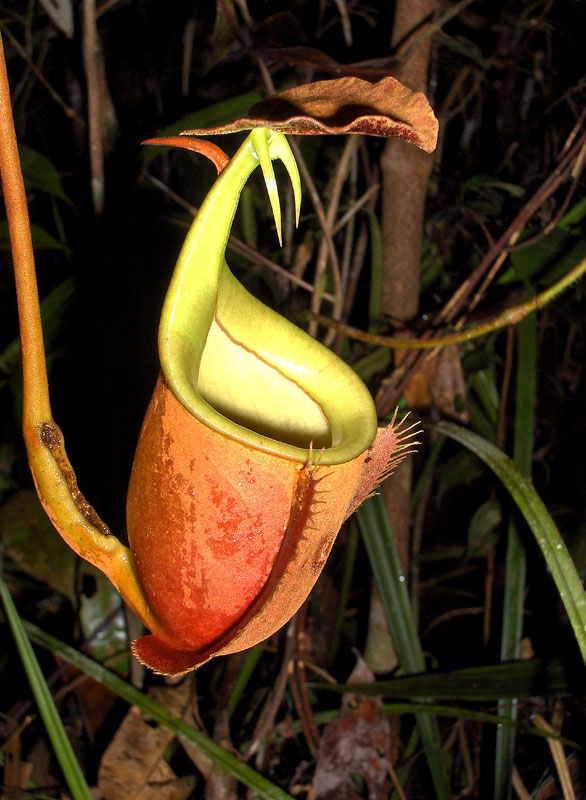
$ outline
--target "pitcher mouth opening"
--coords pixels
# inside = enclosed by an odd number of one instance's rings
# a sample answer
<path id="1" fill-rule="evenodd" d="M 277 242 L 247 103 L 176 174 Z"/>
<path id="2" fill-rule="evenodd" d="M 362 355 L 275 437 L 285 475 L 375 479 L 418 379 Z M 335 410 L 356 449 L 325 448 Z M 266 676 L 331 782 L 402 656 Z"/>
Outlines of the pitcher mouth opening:
<path id="1" fill-rule="evenodd" d="M 320 403 L 306 391 L 300 383 L 290 378 L 275 365 L 268 362 L 228 332 L 216 315 L 209 331 L 196 378 L 196 387 L 203 400 L 228 420 L 262 437 L 267 437 L 297 448 L 308 449 L 310 445 L 316 449 L 330 448 L 332 444 L 332 432 L 329 420 Z"/>

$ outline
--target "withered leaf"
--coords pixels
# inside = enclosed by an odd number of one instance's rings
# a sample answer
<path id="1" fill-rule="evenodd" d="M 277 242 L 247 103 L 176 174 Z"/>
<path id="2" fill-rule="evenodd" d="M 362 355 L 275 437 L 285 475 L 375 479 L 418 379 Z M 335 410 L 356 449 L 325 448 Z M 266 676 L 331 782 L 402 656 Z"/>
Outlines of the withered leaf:
<path id="1" fill-rule="evenodd" d="M 366 700 L 358 695 L 346 694 L 342 702 L 342 715 L 325 726 L 318 753 L 313 788 L 314 800 L 356 800 L 360 795 L 356 792 L 355 777 L 360 776 L 368 788 L 368 800 L 385 800 L 389 793 L 389 775 L 387 766 L 392 756 L 391 725 L 382 711 L 382 702 L 380 698 L 370 698 Z M 374 675 L 362 657 L 358 656 L 357 664 L 349 678 L 348 683 L 374 682 Z"/>
<path id="2" fill-rule="evenodd" d="M 465 407 L 466 395 L 466 385 L 461 362 L 461 354 L 457 345 L 450 345 L 445 347 L 434 357 L 428 356 L 420 369 L 411 376 L 404 390 L 404 394 L 410 408 L 429 408 L 433 406 L 437 408 L 444 414 L 466 424 L 468 420 L 468 413 Z M 396 363 L 400 364 L 410 351 L 397 348 L 395 352 Z"/>
<path id="3" fill-rule="evenodd" d="M 429 153 L 436 147 L 438 126 L 437 120 L 425 96 L 408 88 L 392 77 L 386 77 L 374 84 L 356 77 L 345 77 L 302 85 L 260 101 L 250 109 L 249 116 L 225 125 L 184 131 L 183 134 L 222 134 L 262 127 L 268 127 L 283 133 L 309 135 L 328 134 L 363 134 L 384 137 L 394 137 L 409 141 Z"/>
<path id="4" fill-rule="evenodd" d="M 174 738 L 174 734 L 166 729 L 151 727 L 144 719 L 138 708 L 132 706 L 103 755 L 98 772 L 98 784 L 103 796 L 109 800 L 185 800 L 192 793 L 188 780 L 178 778 L 163 757 L 167 748 Z M 189 684 L 185 683 L 175 687 L 154 687 L 148 694 L 172 713 L 182 717 L 189 702 Z"/>

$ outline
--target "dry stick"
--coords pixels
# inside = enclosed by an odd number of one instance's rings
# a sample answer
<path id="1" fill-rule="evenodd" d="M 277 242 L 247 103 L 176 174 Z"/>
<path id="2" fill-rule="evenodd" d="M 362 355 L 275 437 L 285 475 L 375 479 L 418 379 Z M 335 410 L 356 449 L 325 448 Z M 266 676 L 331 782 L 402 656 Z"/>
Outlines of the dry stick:
<path id="1" fill-rule="evenodd" d="M 564 800 L 576 800 L 576 796 L 572 782 L 562 743 L 553 739 L 548 737 L 547 742 L 556 770 L 559 782 L 562 789 Z M 536 714 L 533 721 L 536 727 L 546 732 L 554 735 L 559 733 L 540 715 Z"/>
<path id="2" fill-rule="evenodd" d="M 553 193 L 565 179 L 564 173 L 567 167 L 582 148 L 586 138 L 586 131 L 564 156 L 554 170 L 534 194 L 501 236 L 490 249 L 474 272 L 456 292 L 437 317 L 437 321 L 452 320 L 462 309 L 467 299 L 478 284 L 495 259 L 508 247 L 512 236 L 520 234 L 526 225 L 539 208 Z"/>
<path id="3" fill-rule="evenodd" d="M 567 151 L 554 170 L 525 205 L 497 242 L 491 247 L 479 266 L 472 274 L 458 289 L 440 313 L 435 317 L 436 322 L 453 320 L 462 308 L 468 297 L 480 281 L 495 259 L 499 257 L 513 238 L 517 238 L 538 209 L 560 185 L 565 178 L 565 170 L 575 157 L 580 157 L 586 138 L 586 132 L 581 135 L 576 143 Z M 377 407 L 382 415 L 386 414 L 401 394 L 413 374 L 422 364 L 421 358 L 414 353 L 409 355 L 401 365 L 403 369 L 384 382 L 377 396 Z M 409 344 L 410 347 L 424 348 L 425 344 Z M 438 345 L 449 343 L 435 340 Z M 454 338 L 454 342 L 460 341 Z"/>
<path id="4" fill-rule="evenodd" d="M 313 285 L 285 269 L 275 262 L 269 259 L 253 248 L 233 235 L 231 235 L 228 242 L 228 247 L 240 254 L 253 261 L 263 265 L 309 292 L 313 292 Z M 163 182 L 149 173 L 145 173 L 147 178 L 180 206 L 194 216 L 198 213 L 198 209 L 172 190 Z M 323 298 L 332 303 L 336 302 L 334 296 L 328 293 L 324 293 Z"/>
<path id="5" fill-rule="evenodd" d="M 437 32 L 451 19 L 458 14 L 475 0 L 461 0 L 452 7 L 448 9 L 434 20 L 424 24 L 415 32 L 400 44 L 395 56 L 402 61 L 406 61 L 414 50 L 427 39 Z"/>
<path id="6" fill-rule="evenodd" d="M 357 191 L 358 169 L 358 164 L 357 153 L 355 149 L 350 160 L 348 176 L 348 192 L 350 200 L 350 210 L 342 217 L 347 218 L 347 224 L 345 228 L 344 237 L 340 262 L 341 286 L 342 294 L 345 295 L 347 289 L 350 266 L 356 230 L 356 222 L 355 211 L 357 204 L 356 195 Z M 333 231 L 344 228 L 337 223 Z M 338 342 L 341 343 L 342 337 L 338 335 Z"/>
<path id="7" fill-rule="evenodd" d="M 337 222 L 332 231 L 332 235 L 336 235 L 364 205 L 366 205 L 373 195 L 376 196 L 380 188 L 380 183 L 375 183 L 366 190 L 352 205 L 348 210 Z"/>
<path id="8" fill-rule="evenodd" d="M 305 621 L 308 603 L 306 601 L 295 616 L 296 627 L 295 646 L 294 655 L 290 662 L 288 670 L 291 692 L 308 746 L 313 756 L 317 755 L 320 743 L 320 735 L 314 719 L 307 691 L 307 682 L 304 663 L 305 654 L 304 635 Z"/>
<path id="9" fill-rule="evenodd" d="M 290 139 L 290 145 L 294 154 L 319 221 L 327 248 L 330 259 L 334 281 L 335 288 L 336 306 L 342 301 L 340 281 L 341 279 L 339 261 L 330 229 L 329 229 L 326 217 L 322 203 L 312 178 L 308 170 L 298 145 L 294 139 Z"/>
<path id="10" fill-rule="evenodd" d="M 352 47 L 352 30 L 348 11 L 345 0 L 334 0 L 340 16 L 345 44 L 349 47 Z"/>
<path id="11" fill-rule="evenodd" d="M 558 224 L 566 212 L 577 187 L 579 182 L 580 177 L 585 165 L 586 159 L 586 142 L 585 142 L 577 158 L 572 173 L 573 181 L 558 211 L 552 219 L 544 229 L 534 236 L 525 240 L 520 244 L 509 247 L 509 253 L 526 248 L 538 242 L 549 234 Z"/>
<path id="12" fill-rule="evenodd" d="M 326 215 L 327 232 L 331 241 L 342 188 L 345 181 L 351 156 L 357 145 L 358 137 L 354 135 L 347 138 L 335 175 L 329 204 Z M 311 313 L 318 313 L 321 305 L 321 292 L 320 287 L 327 265 L 327 259 L 329 248 L 327 239 L 324 237 L 319 247 L 314 279 L 314 291 L 311 302 Z M 339 266 L 334 271 L 335 295 L 336 299 L 333 311 L 334 318 L 339 318 L 342 308 L 343 299 L 341 277 Z M 317 334 L 317 323 L 310 323 L 309 332 L 314 338 Z"/>
<path id="13" fill-rule="evenodd" d="M 342 319 L 345 323 L 350 315 L 354 302 L 360 276 L 363 267 L 370 238 L 370 231 L 369 226 L 365 220 L 361 224 L 355 245 L 346 288 L 342 312 Z M 367 209 L 373 212 L 376 205 L 378 194 L 372 194 L 367 203 Z"/>
<path id="14" fill-rule="evenodd" d="M 516 231 L 510 238 L 506 253 L 501 254 L 486 277 L 467 309 L 467 315 L 478 305 L 487 287 L 491 283 L 508 253 L 525 248 L 538 242 L 554 229 L 565 213 L 577 187 L 580 176 L 584 168 L 586 159 L 586 139 L 577 155 L 575 163 L 570 172 L 573 179 L 569 189 L 557 213 L 547 226 L 539 234 L 516 245 L 522 231 Z M 466 320 L 463 316 L 456 327 L 460 327 Z M 586 116 L 586 109 L 583 114 L 582 119 Z M 573 137 L 574 130 L 570 136 Z"/>
<path id="15" fill-rule="evenodd" d="M 44 76 L 25 49 L 20 44 L 10 31 L 5 24 L 0 21 L 0 29 L 12 46 L 28 65 L 39 81 L 47 90 L 52 98 L 63 110 L 68 117 L 83 123 L 83 121 L 76 113 L 61 97 L 53 88 L 49 82 Z"/>
<path id="16" fill-rule="evenodd" d="M 35 76 L 31 79 L 32 70 L 27 68 L 23 73 L 17 85 L 12 88 L 12 103 L 14 109 L 20 100 L 23 106 L 27 104 L 35 85 Z M 35 62 L 38 72 L 43 73 L 43 70 L 49 50 L 49 41 L 51 36 L 54 32 L 52 25 L 47 25 L 43 31 L 42 37 L 39 41 Z M 32 59 L 33 47 L 30 41 L 30 31 L 26 30 L 26 51 Z"/>
<path id="17" fill-rule="evenodd" d="M 185 25 L 183 37 L 182 70 L 181 86 L 182 96 L 187 97 L 189 93 L 190 83 L 191 65 L 193 54 L 193 48 L 197 22 L 195 17 L 190 17 L 187 21 Z"/>
<path id="18" fill-rule="evenodd" d="M 101 132 L 101 109 L 100 78 L 98 65 L 99 51 L 96 16 L 95 0 L 83 0 L 83 57 L 86 79 L 88 111 L 89 144 L 91 176 L 91 189 L 94 211 L 98 216 L 103 211 L 104 197 L 104 180 L 103 147 Z"/>
<path id="19" fill-rule="evenodd" d="M 502 252 L 498 257 L 484 279 L 482 283 L 469 303 L 464 314 L 463 314 L 454 327 L 459 330 L 465 323 L 466 319 L 483 298 L 485 292 L 496 276 L 508 256 L 508 252 Z M 511 246 L 518 240 L 520 233 L 516 231 L 511 237 L 508 244 Z"/>
<path id="20" fill-rule="evenodd" d="M 285 646 L 280 671 L 275 684 L 272 695 L 265 705 L 256 731 L 252 740 L 243 755 L 243 760 L 248 761 L 258 750 L 263 740 L 271 731 L 274 727 L 275 720 L 287 685 L 288 666 L 294 652 L 295 642 L 295 618 L 288 623 L 285 636 Z"/>

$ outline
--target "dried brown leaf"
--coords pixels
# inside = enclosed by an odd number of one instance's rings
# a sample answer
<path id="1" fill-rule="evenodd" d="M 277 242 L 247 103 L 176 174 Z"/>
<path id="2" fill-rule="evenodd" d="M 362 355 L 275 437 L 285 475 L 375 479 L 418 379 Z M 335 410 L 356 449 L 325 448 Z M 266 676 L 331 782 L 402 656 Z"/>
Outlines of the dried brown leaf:
<path id="1" fill-rule="evenodd" d="M 444 347 L 435 357 L 428 357 L 421 368 L 411 376 L 404 390 L 404 394 L 410 408 L 416 408 L 421 409 L 435 407 L 439 409 L 442 413 L 463 423 L 468 421 L 467 411 L 462 410 L 466 399 L 466 386 L 461 361 L 461 354 L 459 349 L 455 344 Z M 399 349 L 395 350 L 396 363 L 400 364 L 410 351 Z"/>
<path id="2" fill-rule="evenodd" d="M 328 134 L 361 134 L 385 137 L 394 137 L 408 141 L 428 152 L 434 151 L 437 139 L 438 122 L 425 96 L 408 88 L 392 77 L 386 77 L 374 84 L 356 77 L 344 77 L 302 85 L 260 101 L 250 109 L 249 116 L 227 124 L 206 129 L 200 128 L 182 132 L 186 134 L 222 134 L 262 127 L 268 127 L 283 133 L 309 135 Z"/>
<path id="3" fill-rule="evenodd" d="M 387 765 L 391 757 L 391 729 L 389 721 L 382 711 L 380 698 L 370 698 L 366 700 L 361 696 L 348 694 L 343 697 L 342 708 L 343 714 L 325 727 L 320 744 L 313 787 L 314 800 L 355 800 L 361 796 L 357 791 L 353 776 L 360 775 L 367 786 L 369 800 L 387 800 L 390 785 Z M 357 664 L 348 681 L 350 683 L 373 682 L 374 676 L 364 660 L 359 655 Z"/>
<path id="4" fill-rule="evenodd" d="M 175 735 L 164 728 L 153 728 L 144 719 L 140 710 L 134 707 L 129 711 L 104 754 L 99 768 L 98 785 L 104 796 L 110 800 L 185 800 L 191 792 L 188 782 L 177 777 L 163 758 L 165 752 Z M 182 716 L 189 699 L 188 683 L 172 688 L 159 687 L 151 690 L 148 694 L 173 713 Z"/>

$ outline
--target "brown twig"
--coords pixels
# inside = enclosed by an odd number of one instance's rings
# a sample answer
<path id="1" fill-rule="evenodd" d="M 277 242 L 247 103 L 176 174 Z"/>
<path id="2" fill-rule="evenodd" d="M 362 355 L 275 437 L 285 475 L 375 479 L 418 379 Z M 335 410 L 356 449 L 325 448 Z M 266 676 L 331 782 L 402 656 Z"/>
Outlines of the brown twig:
<path id="1" fill-rule="evenodd" d="M 285 269 L 275 262 L 266 257 L 246 243 L 231 234 L 228 243 L 228 247 L 252 261 L 263 265 L 293 283 L 309 292 L 313 292 L 314 286 L 293 273 Z M 181 207 L 194 216 L 198 213 L 198 209 L 175 192 L 163 182 L 148 172 L 144 175 L 156 186 Z M 328 293 L 324 293 L 322 297 L 332 303 L 336 302 L 334 296 Z"/>
<path id="2" fill-rule="evenodd" d="M 313 756 L 317 755 L 320 742 L 320 735 L 314 719 L 307 692 L 307 685 L 304 662 L 306 655 L 306 635 L 304 630 L 307 605 L 306 602 L 296 615 L 295 648 L 294 654 L 288 665 L 289 684 L 291 693 L 307 744 Z"/>
<path id="3" fill-rule="evenodd" d="M 12 46 L 25 61 L 36 77 L 49 93 L 51 97 L 63 110 L 67 116 L 83 124 L 83 121 L 76 113 L 62 98 L 51 85 L 26 51 L 20 44 L 4 23 L 0 20 L 0 29 Z"/>
<path id="4" fill-rule="evenodd" d="M 380 183 L 376 183 L 370 186 L 351 206 L 348 210 L 336 223 L 331 234 L 335 235 L 355 216 L 362 207 L 368 204 L 373 196 L 376 201 L 376 196 L 380 189 Z"/>
<path id="5" fill-rule="evenodd" d="M 320 287 L 325 273 L 329 251 L 328 239 L 333 240 L 333 231 L 341 193 L 346 176 L 351 156 L 357 145 L 358 136 L 351 136 L 347 139 L 334 176 L 332 189 L 325 220 L 324 237 L 319 247 L 314 279 L 314 290 L 311 301 L 311 313 L 318 313 L 321 305 L 321 291 Z M 339 264 L 331 262 L 335 288 L 334 292 L 335 300 L 333 312 L 335 319 L 340 317 L 343 302 L 341 277 Z M 310 323 L 309 334 L 315 337 L 317 333 L 317 324 Z M 326 238 L 326 230 L 329 237 Z"/>
<path id="6" fill-rule="evenodd" d="M 96 21 L 96 13 L 95 0 L 83 0 L 83 38 L 82 43 L 87 92 L 89 145 L 91 177 L 91 189 L 94 211 L 98 216 L 103 211 L 104 197 L 104 179 L 103 146 L 101 128 L 101 118 L 102 110 L 101 106 L 100 75 L 98 63 L 99 56 L 99 44 Z"/>
<path id="7" fill-rule="evenodd" d="M 475 0 L 461 0 L 449 8 L 435 19 L 425 22 L 415 31 L 408 37 L 400 43 L 395 55 L 401 61 L 407 61 L 414 50 L 426 40 L 436 33 L 451 19 L 456 16 Z"/>
<path id="8" fill-rule="evenodd" d="M 437 335 L 432 338 L 430 331 L 420 338 L 399 338 L 370 333 L 320 315 L 315 315 L 314 319 L 321 324 L 342 333 L 351 338 L 374 345 L 397 349 L 429 350 L 474 339 L 508 326 L 517 324 L 529 314 L 543 308 L 573 283 L 586 273 L 586 259 L 582 259 L 579 263 L 554 284 L 539 294 L 521 304 L 506 309 L 496 316 L 474 326 L 451 333 Z"/>
<path id="9" fill-rule="evenodd" d="M 565 179 L 565 172 L 569 165 L 580 152 L 586 139 L 586 132 L 584 132 L 560 161 L 553 171 L 527 202 L 502 235 L 489 250 L 477 268 L 452 297 L 437 317 L 436 321 L 451 321 L 459 314 L 467 300 L 495 260 L 516 241 L 530 220 L 547 199 L 553 194 Z"/>
<path id="10" fill-rule="evenodd" d="M 295 617 L 288 623 L 285 639 L 285 645 L 281 667 L 272 692 L 264 708 L 253 738 L 243 754 L 243 760 L 248 761 L 258 750 L 265 738 L 274 727 L 275 719 L 287 685 L 288 666 L 294 652 L 295 644 Z"/>
<path id="11" fill-rule="evenodd" d="M 583 132 L 561 158 L 553 171 L 528 201 L 498 240 L 494 243 L 471 276 L 462 284 L 434 319 L 435 324 L 452 321 L 460 313 L 471 294 L 497 259 L 501 259 L 504 252 L 508 252 L 508 248 L 514 244 L 532 217 L 546 200 L 556 191 L 566 178 L 569 166 L 575 159 L 580 158 L 586 139 L 586 132 Z M 402 363 L 400 368 L 381 386 L 376 401 L 377 409 L 380 414 L 386 414 L 393 406 L 413 374 L 422 364 L 421 356 L 411 354 Z M 427 338 L 432 339 L 428 333 L 421 341 Z M 427 345 L 421 344 L 417 346 L 424 349 Z M 491 269 L 491 278 L 496 273 Z"/>

